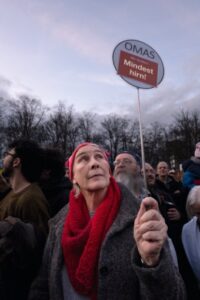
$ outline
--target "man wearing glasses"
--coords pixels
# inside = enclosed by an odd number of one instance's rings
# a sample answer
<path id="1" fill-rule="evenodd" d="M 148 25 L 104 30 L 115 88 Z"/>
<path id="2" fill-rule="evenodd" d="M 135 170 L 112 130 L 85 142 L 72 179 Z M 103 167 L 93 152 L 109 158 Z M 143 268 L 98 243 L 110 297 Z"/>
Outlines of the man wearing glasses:
<path id="1" fill-rule="evenodd" d="M 137 199 L 142 200 L 147 194 L 145 187 L 143 178 L 141 175 L 141 170 L 140 166 L 135 157 L 131 154 L 127 152 L 124 152 L 117 155 L 114 162 L 114 171 L 113 176 L 115 177 L 116 181 L 120 182 L 126 186 Z"/>

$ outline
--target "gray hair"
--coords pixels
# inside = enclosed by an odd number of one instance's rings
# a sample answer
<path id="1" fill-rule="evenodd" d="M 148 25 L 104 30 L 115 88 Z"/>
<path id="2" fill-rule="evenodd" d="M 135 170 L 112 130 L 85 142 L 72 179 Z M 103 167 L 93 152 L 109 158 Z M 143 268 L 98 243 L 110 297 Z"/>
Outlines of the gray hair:
<path id="1" fill-rule="evenodd" d="M 189 219 L 191 219 L 194 215 L 193 208 L 192 208 L 194 204 L 199 203 L 200 206 L 200 186 L 194 186 L 190 191 L 187 198 L 186 205 L 186 211 Z"/>

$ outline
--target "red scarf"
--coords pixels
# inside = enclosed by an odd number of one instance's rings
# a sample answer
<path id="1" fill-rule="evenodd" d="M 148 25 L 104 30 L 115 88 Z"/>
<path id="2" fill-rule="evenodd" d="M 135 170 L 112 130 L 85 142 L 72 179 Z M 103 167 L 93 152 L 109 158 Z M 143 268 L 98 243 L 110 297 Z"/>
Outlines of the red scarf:
<path id="1" fill-rule="evenodd" d="M 97 276 L 99 255 L 102 243 L 107 232 L 115 219 L 119 209 L 120 203 L 120 191 L 118 186 L 114 179 L 111 176 L 110 184 L 105 197 L 97 209 L 93 218 L 90 217 L 89 214 L 84 197 L 80 194 L 78 198 L 75 197 L 73 191 L 70 193 L 69 210 L 64 226 L 61 241 L 66 268 L 72 285 L 76 291 L 82 295 L 87 296 L 93 299 L 97 299 Z"/>

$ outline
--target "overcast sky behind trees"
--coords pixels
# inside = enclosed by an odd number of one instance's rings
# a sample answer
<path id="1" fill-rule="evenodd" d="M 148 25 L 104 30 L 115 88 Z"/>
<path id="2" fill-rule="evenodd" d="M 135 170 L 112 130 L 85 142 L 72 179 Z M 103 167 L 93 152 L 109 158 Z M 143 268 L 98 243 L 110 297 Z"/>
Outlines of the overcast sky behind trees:
<path id="1" fill-rule="evenodd" d="M 145 42 L 155 49 L 162 58 L 165 68 L 165 76 L 158 88 L 147 90 L 141 90 L 142 115 L 144 122 L 158 121 L 163 122 L 171 121 L 174 114 L 182 109 L 189 110 L 199 109 L 200 95 L 200 0 L 194 0 L 145 0 L 100 0 L 0 0 L 0 96 L 7 97 L 15 97 L 21 93 L 33 96 L 39 99 L 50 107 L 56 105 L 60 99 L 68 105 L 73 105 L 76 111 L 88 111 L 100 114 L 116 113 L 121 114 L 132 114 L 133 118 L 137 117 L 137 90 L 123 81 L 116 73 L 112 63 L 112 53 L 116 44 L 126 39 L 135 39 Z"/>

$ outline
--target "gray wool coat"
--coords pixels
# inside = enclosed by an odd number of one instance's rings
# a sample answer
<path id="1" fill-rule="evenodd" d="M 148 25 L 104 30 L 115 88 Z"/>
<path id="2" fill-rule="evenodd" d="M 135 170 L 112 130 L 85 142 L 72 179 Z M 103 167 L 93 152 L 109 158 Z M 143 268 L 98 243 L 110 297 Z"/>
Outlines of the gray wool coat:
<path id="1" fill-rule="evenodd" d="M 138 202 L 125 187 L 120 184 L 122 202 L 118 214 L 107 234 L 104 240 L 101 248 L 98 269 L 98 300 L 156 300 L 160 299 L 165 300 L 182 300 L 186 299 L 184 284 L 178 271 L 172 260 L 167 244 L 162 251 L 160 262 L 155 268 L 146 268 L 142 266 L 138 252 L 133 237 L 133 229 L 134 217 L 137 213 L 138 209 Z M 64 300 L 62 286 L 61 271 L 64 264 L 61 245 L 61 237 L 64 223 L 68 209 L 66 205 L 50 222 L 50 232 L 45 248 L 42 267 L 38 277 L 33 284 L 28 300 Z"/>

